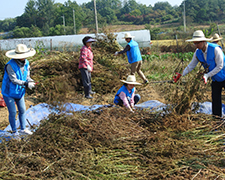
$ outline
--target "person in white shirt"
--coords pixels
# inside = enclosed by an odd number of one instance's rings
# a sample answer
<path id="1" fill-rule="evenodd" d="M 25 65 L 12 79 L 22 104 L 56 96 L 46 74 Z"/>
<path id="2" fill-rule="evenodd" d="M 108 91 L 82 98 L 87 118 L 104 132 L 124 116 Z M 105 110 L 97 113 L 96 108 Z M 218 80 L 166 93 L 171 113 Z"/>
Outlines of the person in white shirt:
<path id="1" fill-rule="evenodd" d="M 201 63 L 206 70 L 208 70 L 203 76 L 203 78 L 206 85 L 207 83 L 208 78 L 212 78 L 212 85 L 211 83 L 212 91 L 212 113 L 213 115 L 221 117 L 222 115 L 222 105 L 221 96 L 222 88 L 225 88 L 225 66 L 224 68 L 225 62 L 224 64 L 225 59 L 224 54 L 221 47 L 214 43 L 210 43 L 206 41 L 211 41 L 211 39 L 205 38 L 205 37 L 204 33 L 200 30 L 198 30 L 193 33 L 193 38 L 189 40 L 185 40 L 188 42 L 193 42 L 197 49 L 196 50 L 190 63 L 184 70 L 182 74 L 182 76 L 184 76 L 193 70 L 199 62 Z"/>

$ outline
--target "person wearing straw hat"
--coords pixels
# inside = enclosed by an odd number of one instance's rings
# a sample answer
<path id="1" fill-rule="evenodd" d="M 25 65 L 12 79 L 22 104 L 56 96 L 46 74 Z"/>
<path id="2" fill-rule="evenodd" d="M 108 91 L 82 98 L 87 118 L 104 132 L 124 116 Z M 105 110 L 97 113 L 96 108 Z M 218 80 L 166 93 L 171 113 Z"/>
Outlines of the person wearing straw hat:
<path id="1" fill-rule="evenodd" d="M 212 43 L 218 44 L 219 41 L 223 39 L 224 38 L 220 37 L 217 33 L 215 33 L 212 38 Z"/>
<path id="2" fill-rule="evenodd" d="M 7 51 L 5 55 L 12 59 L 5 65 L 4 70 L 4 74 L 2 84 L 2 94 L 5 102 L 8 109 L 9 115 L 9 122 L 14 136 L 18 136 L 20 134 L 32 134 L 32 132 L 26 128 L 25 123 L 26 122 L 25 113 L 26 109 L 24 97 L 25 96 L 26 88 L 27 88 L 31 89 L 35 87 L 35 83 L 33 79 L 30 78 L 30 67 L 29 62 L 26 58 L 33 56 L 37 53 L 36 52 L 33 48 L 27 48 L 27 46 L 23 44 L 17 44 L 16 49 Z M 18 133 L 16 126 L 16 116 L 17 112 L 15 104 L 17 105 L 17 108 L 19 112 L 18 117 L 19 117 L 20 127 L 20 133 Z"/>
<path id="3" fill-rule="evenodd" d="M 212 43 L 206 42 L 212 40 L 205 37 L 205 36 L 203 32 L 204 31 L 198 30 L 193 33 L 193 38 L 189 40 L 185 40 L 188 42 L 193 42 L 197 49 L 196 50 L 193 56 L 192 60 L 189 64 L 184 70 L 182 76 L 184 76 L 193 70 L 199 62 L 202 64 L 205 69 L 205 74 L 204 72 L 203 78 L 206 85 L 207 83 L 208 78 L 212 79 L 211 89 L 212 87 L 212 115 L 221 117 L 222 115 L 222 105 L 221 96 L 222 88 L 225 88 L 225 59 L 224 54 L 221 47 L 219 45 Z"/>
<path id="4" fill-rule="evenodd" d="M 134 105 L 138 103 L 140 99 L 141 98 L 139 94 L 135 94 L 136 88 L 135 90 L 135 85 L 141 85 L 141 83 L 136 82 L 136 79 L 134 75 L 128 75 L 128 76 L 125 82 L 125 80 L 121 80 L 124 84 L 117 92 L 114 99 L 114 103 L 117 105 L 123 106 L 123 105 L 128 108 L 131 112 L 134 112 Z"/>
<path id="5" fill-rule="evenodd" d="M 122 51 L 117 52 L 116 51 L 114 55 L 117 56 L 119 54 L 127 53 L 128 61 L 131 65 L 131 75 L 135 75 L 135 72 L 137 72 L 139 76 L 140 76 L 144 83 L 144 84 L 148 84 L 148 80 L 147 79 L 141 70 L 142 62 L 142 58 L 140 50 L 137 42 L 133 40 L 134 36 L 130 36 L 132 35 L 129 33 L 125 33 L 124 39 L 125 39 L 128 44 L 127 45 Z"/>
<path id="6" fill-rule="evenodd" d="M 85 36 L 82 40 L 82 41 L 84 45 L 80 50 L 79 65 L 79 67 L 78 67 L 80 70 L 82 78 L 82 82 L 84 87 L 85 98 L 90 99 L 94 98 L 91 95 L 96 93 L 92 91 L 91 82 L 91 73 L 93 70 L 93 54 L 91 50 L 92 41 L 93 42 L 97 41 L 96 40 L 89 36 Z"/>

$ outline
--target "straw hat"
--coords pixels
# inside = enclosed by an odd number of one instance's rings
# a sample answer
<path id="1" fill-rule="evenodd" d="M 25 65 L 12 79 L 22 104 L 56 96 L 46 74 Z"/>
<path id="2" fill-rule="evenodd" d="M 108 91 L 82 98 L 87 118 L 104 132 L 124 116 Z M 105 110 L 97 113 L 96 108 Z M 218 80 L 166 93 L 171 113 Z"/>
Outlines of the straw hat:
<path id="1" fill-rule="evenodd" d="M 141 85 L 141 83 L 136 82 L 136 79 L 134 75 L 128 75 L 127 80 L 126 78 L 126 82 L 125 80 L 120 80 L 123 82 L 127 84 Z"/>
<path id="2" fill-rule="evenodd" d="M 205 37 L 205 36 L 202 30 L 198 30 L 194 32 L 193 35 L 192 39 L 188 40 L 185 41 L 187 42 L 202 41 L 210 41 L 213 39 L 211 38 L 209 39 Z"/>
<path id="3" fill-rule="evenodd" d="M 22 59 L 30 57 L 36 54 L 36 51 L 32 48 L 27 48 L 27 46 L 23 44 L 19 44 L 17 45 L 15 50 L 11 50 L 7 51 L 5 55 L 10 58 L 17 59 Z"/>
<path id="4" fill-rule="evenodd" d="M 224 38 L 222 37 L 221 37 L 216 33 L 213 35 L 212 42 L 218 41 Z"/>
<path id="5" fill-rule="evenodd" d="M 136 36 L 131 36 L 131 34 L 129 33 L 125 33 L 125 37 L 124 35 L 123 39 L 130 38 L 131 38 L 131 39 L 135 37 Z"/>

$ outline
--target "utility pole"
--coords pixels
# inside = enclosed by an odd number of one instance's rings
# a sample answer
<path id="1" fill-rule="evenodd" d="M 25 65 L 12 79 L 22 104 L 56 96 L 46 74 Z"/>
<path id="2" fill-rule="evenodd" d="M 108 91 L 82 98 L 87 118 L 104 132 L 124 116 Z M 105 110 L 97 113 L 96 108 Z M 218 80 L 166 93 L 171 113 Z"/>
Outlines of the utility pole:
<path id="1" fill-rule="evenodd" d="M 184 12 L 183 16 L 184 26 L 184 32 L 186 32 L 186 21 L 185 8 L 185 0 L 184 1 Z"/>
<path id="2" fill-rule="evenodd" d="M 73 16 L 74 28 L 74 34 L 76 34 L 76 30 L 75 17 L 75 12 L 73 8 Z"/>
<path id="3" fill-rule="evenodd" d="M 64 18 L 63 19 L 64 32 L 65 34 L 65 19 L 64 15 L 60 17 Z"/>
<path id="4" fill-rule="evenodd" d="M 96 30 L 97 35 L 98 33 L 98 27 L 97 14 L 96 5 L 96 1 L 94 0 L 94 4 L 95 16 Z"/>

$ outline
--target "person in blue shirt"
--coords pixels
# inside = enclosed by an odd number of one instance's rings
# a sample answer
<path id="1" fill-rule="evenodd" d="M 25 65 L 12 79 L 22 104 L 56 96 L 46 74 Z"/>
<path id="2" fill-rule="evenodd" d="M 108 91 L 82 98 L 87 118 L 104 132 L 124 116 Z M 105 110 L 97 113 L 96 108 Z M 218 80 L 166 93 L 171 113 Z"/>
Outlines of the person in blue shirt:
<path id="1" fill-rule="evenodd" d="M 142 58 L 138 43 L 132 39 L 135 37 L 130 35 L 132 34 L 126 32 L 124 38 L 128 44 L 126 46 L 123 51 L 115 52 L 115 54 L 113 55 L 118 56 L 116 55 L 126 53 L 127 55 L 128 61 L 131 65 L 131 75 L 135 75 L 135 71 L 140 76 L 144 83 L 144 84 L 148 84 L 149 82 L 141 70 L 142 62 Z"/>
<path id="2" fill-rule="evenodd" d="M 126 81 L 122 80 L 120 81 L 124 82 L 124 84 L 117 92 L 115 96 L 114 101 L 115 104 L 120 106 L 124 106 L 130 110 L 132 112 L 134 112 L 134 105 L 138 103 L 141 97 L 139 94 L 135 94 L 136 91 L 135 86 L 136 85 L 141 85 L 140 83 L 136 82 L 136 79 L 134 75 L 129 75 Z"/>
<path id="3" fill-rule="evenodd" d="M 216 117 L 221 117 L 222 115 L 222 103 L 221 98 L 222 88 L 225 88 L 225 57 L 221 47 L 214 43 L 210 43 L 206 41 L 211 41 L 212 39 L 205 38 L 203 31 L 199 30 L 198 30 L 193 33 L 193 38 L 189 40 L 185 40 L 188 42 L 193 42 L 197 49 L 196 50 L 193 56 L 192 60 L 189 64 L 184 70 L 182 76 L 184 76 L 193 70 L 199 62 L 201 63 L 206 70 L 203 76 L 203 78 L 206 85 L 209 77 L 212 79 L 211 89 L 212 87 L 212 114 Z"/>
<path id="4" fill-rule="evenodd" d="M 13 136 L 14 136 L 18 137 L 21 133 L 21 135 L 28 134 L 33 134 L 30 130 L 26 128 L 25 123 L 26 125 L 26 120 L 25 113 L 26 109 L 24 97 L 26 90 L 27 86 L 30 90 L 31 89 L 35 87 L 35 83 L 33 79 L 30 78 L 30 67 L 29 62 L 26 58 L 30 57 L 36 54 L 36 51 L 32 48 L 27 48 L 27 46 L 23 44 L 18 44 L 15 50 L 13 50 L 7 51 L 5 55 L 12 59 L 5 65 L 4 70 L 4 74 L 2 84 L 2 95 L 8 109 L 9 115 L 9 122 L 12 130 Z M 20 133 L 18 133 L 16 125 L 16 116 L 17 112 L 15 104 L 17 105 L 17 108 L 19 112 L 18 117 L 19 117 L 20 127 Z"/>

